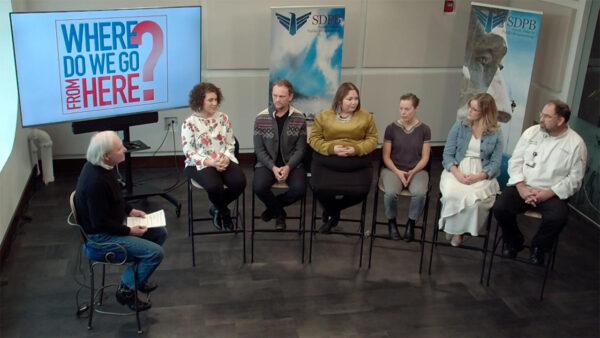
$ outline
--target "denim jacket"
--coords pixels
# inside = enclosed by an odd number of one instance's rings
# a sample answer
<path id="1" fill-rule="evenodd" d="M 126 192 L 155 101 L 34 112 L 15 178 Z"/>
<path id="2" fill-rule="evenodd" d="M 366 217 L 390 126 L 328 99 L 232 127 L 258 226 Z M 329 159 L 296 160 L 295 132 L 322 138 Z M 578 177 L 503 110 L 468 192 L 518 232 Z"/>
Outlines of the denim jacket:
<path id="1" fill-rule="evenodd" d="M 470 124 L 466 121 L 458 120 L 452 127 L 448 135 L 443 153 L 443 159 L 442 164 L 445 169 L 449 171 L 452 165 L 458 166 L 461 160 L 464 158 L 468 145 L 473 134 Z M 481 139 L 480 154 L 480 158 L 482 162 L 482 170 L 488 174 L 488 179 L 496 178 L 499 174 L 503 148 L 503 139 L 501 130 L 499 129 L 493 133 L 483 133 Z"/>

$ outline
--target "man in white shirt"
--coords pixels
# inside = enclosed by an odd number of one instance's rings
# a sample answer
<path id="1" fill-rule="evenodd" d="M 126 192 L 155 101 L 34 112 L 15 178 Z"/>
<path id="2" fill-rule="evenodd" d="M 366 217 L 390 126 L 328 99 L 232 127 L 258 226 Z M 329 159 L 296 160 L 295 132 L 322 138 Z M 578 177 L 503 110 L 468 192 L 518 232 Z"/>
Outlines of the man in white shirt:
<path id="1" fill-rule="evenodd" d="M 558 100 L 552 100 L 547 103 L 540 114 L 540 123 L 527 129 L 519 140 L 508 163 L 508 171 L 510 178 L 505 189 L 495 203 L 494 214 L 502 230 L 505 248 L 502 254 L 514 258 L 523 247 L 524 238 L 517 226 L 516 215 L 522 213 L 531 208 L 536 208 L 543 215 L 540 227 L 532 240 L 530 261 L 535 264 L 543 264 L 544 253 L 550 251 L 554 240 L 566 223 L 568 212 L 567 199 L 578 191 L 581 186 L 586 166 L 587 150 L 583 139 L 567 125 L 571 113 L 567 104 Z"/>

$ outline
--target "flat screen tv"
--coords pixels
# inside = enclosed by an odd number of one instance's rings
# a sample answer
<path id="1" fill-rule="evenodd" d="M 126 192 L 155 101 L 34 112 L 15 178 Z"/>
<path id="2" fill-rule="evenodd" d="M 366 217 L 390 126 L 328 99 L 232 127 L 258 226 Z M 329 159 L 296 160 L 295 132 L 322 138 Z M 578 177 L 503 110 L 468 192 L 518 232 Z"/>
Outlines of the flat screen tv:
<path id="1" fill-rule="evenodd" d="M 201 79 L 201 7 L 171 7 L 165 8 L 86 11 L 10 13 L 17 77 L 22 127 L 62 122 L 103 118 L 120 115 L 182 107 L 187 105 L 189 91 Z"/>

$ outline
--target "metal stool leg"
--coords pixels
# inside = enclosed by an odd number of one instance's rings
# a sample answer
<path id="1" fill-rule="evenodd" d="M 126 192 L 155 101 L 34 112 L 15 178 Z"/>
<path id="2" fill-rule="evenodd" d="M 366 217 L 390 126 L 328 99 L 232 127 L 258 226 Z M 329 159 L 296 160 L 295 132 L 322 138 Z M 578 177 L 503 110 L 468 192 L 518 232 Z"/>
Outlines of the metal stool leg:
<path id="1" fill-rule="evenodd" d="M 90 310 L 88 321 L 88 330 L 92 330 L 92 323 L 93 315 L 95 311 L 95 291 L 94 270 L 94 266 L 92 261 L 89 261 L 88 264 L 89 268 L 90 288 L 90 296 L 89 307 L 90 305 L 89 312 Z"/>
<path id="2" fill-rule="evenodd" d="M 500 241 L 502 240 L 502 236 L 501 235 L 498 239 L 499 226 L 497 226 L 496 229 L 494 237 L 493 246 L 491 253 L 490 262 L 488 270 L 487 280 L 486 282 L 486 286 L 489 286 L 491 271 L 492 271 L 493 263 L 496 251 Z"/>
<path id="3" fill-rule="evenodd" d="M 312 256 L 313 238 L 315 234 L 316 213 L 317 203 L 315 196 L 313 192 L 312 201 L 311 222 L 310 238 L 309 249 L 309 265 L 312 261 Z"/>
<path id="4" fill-rule="evenodd" d="M 255 225 L 255 194 L 253 191 L 252 195 L 251 204 L 251 263 L 255 262 L 254 261 L 254 245 Z"/>
<path id="5" fill-rule="evenodd" d="M 246 234 L 245 221 L 246 217 L 245 212 L 246 208 L 245 207 L 245 191 L 243 191 L 242 194 L 242 218 L 241 225 L 242 223 L 243 245 L 243 262 L 245 265 L 246 261 Z M 239 201 L 239 197 L 238 195 L 238 199 Z"/>
<path id="6" fill-rule="evenodd" d="M 362 203 L 361 211 L 360 230 L 360 247 L 359 264 L 359 268 L 363 267 L 362 266 L 363 249 L 364 243 L 364 234 L 366 215 L 366 210 L 367 198 L 366 196 Z"/>
<path id="7" fill-rule="evenodd" d="M 434 247 L 436 245 L 437 241 L 439 228 L 438 224 L 440 216 L 441 208 L 441 200 L 438 195 L 438 197 L 436 205 L 436 210 L 434 222 L 433 229 L 432 237 L 429 263 L 428 274 L 431 275 L 431 271 L 433 255 Z"/>
<path id="8" fill-rule="evenodd" d="M 375 187 L 374 198 L 374 203 L 372 221 L 372 228 L 371 228 L 369 253 L 368 264 L 368 269 L 372 268 L 371 267 L 371 263 L 372 253 L 376 232 L 377 222 L 378 207 L 378 204 L 379 190 L 377 186 Z"/>
<path id="9" fill-rule="evenodd" d="M 421 249 L 419 265 L 419 274 L 423 273 L 422 272 L 422 266 L 424 254 L 425 246 L 425 242 L 427 227 L 428 216 L 429 204 L 429 194 L 431 187 L 432 186 L 428 186 L 428 190 L 427 190 L 425 202 L 423 210 L 423 222 L 422 226 L 421 233 L 420 245 Z"/>

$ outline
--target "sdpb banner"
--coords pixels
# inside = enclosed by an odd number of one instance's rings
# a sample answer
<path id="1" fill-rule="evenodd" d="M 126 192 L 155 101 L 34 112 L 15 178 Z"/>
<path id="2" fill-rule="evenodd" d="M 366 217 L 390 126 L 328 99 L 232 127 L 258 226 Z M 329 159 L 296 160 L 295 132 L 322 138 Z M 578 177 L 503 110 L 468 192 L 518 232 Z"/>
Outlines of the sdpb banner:
<path id="1" fill-rule="evenodd" d="M 293 105 L 304 113 L 310 118 L 323 109 L 329 107 L 340 82 L 345 13 L 345 8 L 333 7 L 271 7 L 271 45 L 269 87 L 280 78 L 284 78 L 290 81 L 294 87 L 294 96 Z"/>
<path id="2" fill-rule="evenodd" d="M 466 104 L 470 97 L 478 93 L 486 92 L 494 96 L 499 112 L 499 119 L 505 142 L 503 163 L 510 156 L 521 134 L 531 77 L 542 13 L 511 8 L 488 5 L 472 2 L 463 69 L 463 81 L 460 94 L 458 114 L 459 119 L 466 116 Z"/>

